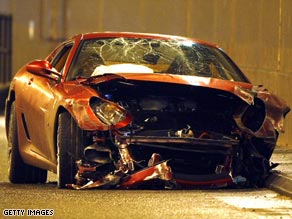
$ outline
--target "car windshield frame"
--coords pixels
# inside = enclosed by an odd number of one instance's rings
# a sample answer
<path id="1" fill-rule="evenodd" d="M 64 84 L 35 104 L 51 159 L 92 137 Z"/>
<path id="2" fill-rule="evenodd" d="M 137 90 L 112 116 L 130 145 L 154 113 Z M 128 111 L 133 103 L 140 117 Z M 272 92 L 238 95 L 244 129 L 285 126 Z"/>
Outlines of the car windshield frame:
<path id="1" fill-rule="evenodd" d="M 189 40 L 164 39 L 142 38 L 116 37 L 109 37 L 105 38 L 101 38 L 85 39 L 81 42 L 72 62 L 67 75 L 66 81 L 74 80 L 77 78 L 87 78 L 108 73 L 144 73 L 165 74 L 184 75 L 223 79 L 224 80 L 244 82 L 249 82 L 248 80 L 237 66 L 225 52 L 219 48 Z"/>

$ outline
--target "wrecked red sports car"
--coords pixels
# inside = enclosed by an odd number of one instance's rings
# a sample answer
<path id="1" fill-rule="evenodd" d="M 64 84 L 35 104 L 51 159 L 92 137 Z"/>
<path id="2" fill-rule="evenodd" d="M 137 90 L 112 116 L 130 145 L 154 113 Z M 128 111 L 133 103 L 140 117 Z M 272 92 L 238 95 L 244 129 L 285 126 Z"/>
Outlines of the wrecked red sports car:
<path id="1" fill-rule="evenodd" d="M 45 60 L 37 60 L 29 63 L 21 68 L 12 80 L 6 104 L 6 128 L 10 161 L 9 178 L 12 183 L 46 183 L 48 170 L 57 173 L 58 186 L 78 189 L 93 188 L 164 188 L 220 187 L 232 185 L 247 186 L 262 186 L 273 165 L 270 161 L 279 133 L 283 131 L 283 119 L 290 110 L 286 103 L 260 86 L 253 86 L 236 65 L 218 46 L 201 41 L 181 37 L 151 34 L 105 32 L 82 34 L 76 36 L 58 46 Z"/>

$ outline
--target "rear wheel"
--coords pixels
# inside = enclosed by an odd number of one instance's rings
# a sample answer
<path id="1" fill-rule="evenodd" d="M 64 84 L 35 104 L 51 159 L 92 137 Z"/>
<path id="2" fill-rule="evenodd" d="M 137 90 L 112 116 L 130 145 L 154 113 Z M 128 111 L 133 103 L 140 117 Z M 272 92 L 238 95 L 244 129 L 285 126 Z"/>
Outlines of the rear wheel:
<path id="1" fill-rule="evenodd" d="M 8 135 L 8 158 L 9 164 L 8 175 L 10 182 L 15 183 L 45 183 L 47 178 L 47 170 L 44 170 L 24 163 L 21 157 L 19 150 L 17 130 L 17 123 L 15 106 L 15 102 L 13 102 L 11 106 Z"/>
<path id="2" fill-rule="evenodd" d="M 79 128 L 77 124 L 68 112 L 64 112 L 59 114 L 58 121 L 57 142 L 58 152 L 58 166 L 57 170 L 58 178 L 58 188 L 62 188 L 66 187 L 66 184 L 71 184 L 75 182 L 75 176 L 77 172 L 76 165 L 76 160 L 80 159 L 83 153 L 83 131 Z"/>

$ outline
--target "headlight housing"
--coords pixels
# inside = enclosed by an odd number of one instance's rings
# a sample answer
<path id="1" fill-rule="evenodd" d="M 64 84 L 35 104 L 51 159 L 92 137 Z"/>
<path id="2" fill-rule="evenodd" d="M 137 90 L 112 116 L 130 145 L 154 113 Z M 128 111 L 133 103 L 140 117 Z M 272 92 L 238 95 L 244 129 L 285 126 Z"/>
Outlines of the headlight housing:
<path id="1" fill-rule="evenodd" d="M 115 125 L 123 121 L 126 117 L 126 111 L 121 107 L 113 103 L 100 100 L 100 99 L 95 98 L 91 101 L 90 105 L 92 109 L 97 116 L 101 121 L 107 125 Z"/>

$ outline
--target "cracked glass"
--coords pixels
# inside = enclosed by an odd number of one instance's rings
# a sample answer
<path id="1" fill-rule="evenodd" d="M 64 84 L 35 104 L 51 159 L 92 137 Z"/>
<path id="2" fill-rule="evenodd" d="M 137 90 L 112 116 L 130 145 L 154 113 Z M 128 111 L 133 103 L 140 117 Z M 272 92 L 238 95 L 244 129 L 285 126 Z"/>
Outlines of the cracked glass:
<path id="1" fill-rule="evenodd" d="M 67 80 L 73 80 L 77 78 L 86 78 L 107 73 L 145 73 L 162 74 L 166 73 L 170 74 L 187 75 L 218 78 L 220 79 L 236 81 L 247 81 L 240 71 L 236 66 L 220 49 L 190 41 L 151 39 L 121 38 L 92 39 L 86 40 L 82 43 L 78 53 L 73 62 L 68 75 Z"/>

